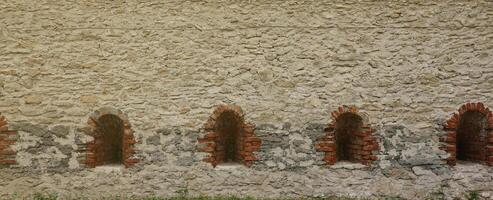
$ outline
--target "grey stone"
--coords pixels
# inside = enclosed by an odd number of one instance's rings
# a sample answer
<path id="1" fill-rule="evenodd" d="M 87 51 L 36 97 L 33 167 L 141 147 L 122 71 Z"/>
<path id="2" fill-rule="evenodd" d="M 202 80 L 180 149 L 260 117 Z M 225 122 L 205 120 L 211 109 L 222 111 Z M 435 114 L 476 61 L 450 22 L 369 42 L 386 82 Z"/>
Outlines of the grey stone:
<path id="1" fill-rule="evenodd" d="M 180 135 L 184 132 L 180 129 L 175 129 L 174 128 L 173 133 L 177 135 Z"/>
<path id="2" fill-rule="evenodd" d="M 191 156 L 181 156 L 177 161 L 177 165 L 182 166 L 190 166 L 192 165 L 194 160 L 193 159 Z"/>
<path id="3" fill-rule="evenodd" d="M 263 142 L 267 142 L 272 144 L 274 143 L 278 143 L 284 140 L 281 137 L 277 136 L 266 136 L 268 137 L 263 137 L 261 138 Z"/>
<path id="4" fill-rule="evenodd" d="M 259 124 L 261 125 L 257 125 L 256 128 L 258 130 L 275 130 L 276 128 L 274 125 L 270 124 Z"/>
<path id="5" fill-rule="evenodd" d="M 156 145 L 156 146 L 161 144 L 160 139 L 160 135 L 155 135 L 151 136 L 146 139 L 146 143 L 149 145 Z"/>
<path id="6" fill-rule="evenodd" d="M 314 123 L 310 123 L 306 126 L 306 130 L 310 130 L 319 132 L 323 132 L 323 131 L 327 125 L 325 124 Z"/>
<path id="7" fill-rule="evenodd" d="M 29 133 L 35 136 L 46 138 L 51 138 L 52 133 L 50 132 L 46 126 L 42 126 L 29 123 L 12 123 L 14 124 L 10 124 L 10 128 L 13 130 L 21 131 Z"/>
<path id="8" fill-rule="evenodd" d="M 413 172 L 418 176 L 427 176 L 434 175 L 432 176 L 436 175 L 430 170 L 427 170 L 422 167 L 416 166 L 412 168 Z"/>
<path id="9" fill-rule="evenodd" d="M 164 128 L 160 128 L 162 129 L 158 129 L 156 132 L 163 135 L 168 135 L 172 133 L 172 130 L 170 129 Z"/>
<path id="10" fill-rule="evenodd" d="M 287 122 L 285 122 L 282 127 L 283 130 L 289 130 L 291 127 L 291 123 Z"/>
<path id="11" fill-rule="evenodd" d="M 63 154 L 67 155 L 71 155 L 71 154 L 73 151 L 73 149 L 71 145 L 62 145 L 58 146 L 59 149 Z"/>
<path id="12" fill-rule="evenodd" d="M 70 129 L 70 127 L 62 125 L 58 125 L 54 127 L 51 130 L 51 131 L 55 136 L 63 138 L 66 138 L 69 133 Z"/>

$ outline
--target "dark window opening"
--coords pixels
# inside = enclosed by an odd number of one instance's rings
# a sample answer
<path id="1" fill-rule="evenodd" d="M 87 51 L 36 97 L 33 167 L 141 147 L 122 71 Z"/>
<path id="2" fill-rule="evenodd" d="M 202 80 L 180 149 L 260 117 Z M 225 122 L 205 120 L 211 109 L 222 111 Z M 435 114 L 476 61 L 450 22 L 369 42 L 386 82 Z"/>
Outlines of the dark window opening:
<path id="1" fill-rule="evenodd" d="M 241 160 L 241 156 L 239 152 L 240 135 L 241 127 L 241 121 L 237 115 L 231 111 L 226 111 L 221 114 L 217 120 L 216 130 L 219 134 L 219 141 L 217 147 L 216 145 L 216 150 L 218 158 L 220 159 L 219 162 L 238 162 Z"/>
<path id="2" fill-rule="evenodd" d="M 109 114 L 101 116 L 98 120 L 98 126 L 97 128 L 99 133 L 96 139 L 96 165 L 115 164 L 122 164 L 123 162 L 122 155 L 123 151 L 123 138 L 124 128 L 123 121 L 118 117 L 114 115 Z"/>
<path id="3" fill-rule="evenodd" d="M 460 118 L 459 124 L 457 128 L 457 142 L 456 146 L 457 150 L 456 154 L 458 160 L 476 161 L 481 161 L 486 160 L 486 145 L 487 130 L 486 132 L 487 120 L 486 115 L 480 112 L 476 111 L 467 111 L 461 115 Z"/>
<path id="4" fill-rule="evenodd" d="M 335 126 L 335 130 L 336 150 L 337 160 L 354 161 L 360 159 L 356 157 L 362 149 L 362 145 L 358 144 L 360 140 L 354 134 L 361 131 L 363 124 L 363 119 L 359 115 L 349 112 L 347 112 L 340 115 L 337 119 Z"/>

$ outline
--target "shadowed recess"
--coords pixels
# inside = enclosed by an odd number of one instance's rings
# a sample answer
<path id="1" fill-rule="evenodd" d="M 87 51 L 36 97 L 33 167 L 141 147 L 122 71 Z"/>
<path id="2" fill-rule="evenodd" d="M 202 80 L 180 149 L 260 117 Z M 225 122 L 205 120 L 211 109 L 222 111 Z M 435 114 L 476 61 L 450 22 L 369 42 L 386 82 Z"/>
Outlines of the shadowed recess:
<path id="1" fill-rule="evenodd" d="M 355 160 L 353 152 L 353 146 L 355 138 L 354 134 L 362 130 L 363 123 L 363 119 L 359 115 L 349 112 L 347 112 L 340 115 L 337 119 L 335 126 L 336 150 L 337 160 L 345 160 L 350 161 Z"/>
<path id="2" fill-rule="evenodd" d="M 216 130 L 219 134 L 219 144 L 217 148 L 218 153 L 224 153 L 222 162 L 240 162 L 239 145 L 240 141 L 241 121 L 235 113 L 231 111 L 226 111 L 220 115 L 217 121 Z"/>
<path id="3" fill-rule="evenodd" d="M 457 159 L 462 160 L 476 161 L 480 161 L 485 160 L 486 156 L 486 143 L 487 131 L 486 133 L 487 120 L 486 115 L 480 112 L 476 111 L 467 111 L 461 115 L 459 125 L 457 128 Z"/>
<path id="4" fill-rule="evenodd" d="M 101 116 L 98 120 L 98 130 L 100 133 L 96 139 L 96 143 L 102 143 L 96 150 L 96 165 L 113 164 L 121 164 L 123 159 L 122 158 L 122 152 L 123 134 L 124 130 L 123 121 L 118 117 L 114 115 L 109 114 Z"/>

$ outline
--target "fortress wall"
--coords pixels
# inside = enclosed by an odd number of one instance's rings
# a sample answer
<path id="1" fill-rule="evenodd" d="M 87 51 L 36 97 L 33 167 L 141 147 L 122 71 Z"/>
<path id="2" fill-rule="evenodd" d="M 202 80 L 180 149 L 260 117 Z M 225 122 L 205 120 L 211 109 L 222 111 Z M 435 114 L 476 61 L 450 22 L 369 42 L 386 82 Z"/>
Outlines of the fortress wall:
<path id="1" fill-rule="evenodd" d="M 466 102 L 481 102 L 487 107 L 493 107 L 493 2 L 489 1 L 330 1 L 210 1 L 96 2 L 6 1 L 0 5 L 0 112 L 8 120 L 9 131 L 17 131 L 9 148 L 15 151 L 15 164 L 4 165 L 0 170 L 2 195 L 29 194 L 38 191 L 49 191 L 67 195 L 174 195 L 176 191 L 187 191 L 191 194 L 236 194 L 273 197 L 278 196 L 312 196 L 345 195 L 367 197 L 402 197 L 410 199 L 431 196 L 462 197 L 465 192 L 477 191 L 485 198 L 493 197 L 492 168 L 481 164 L 460 162 L 455 166 L 449 166 L 444 159 L 451 155 L 439 147 L 444 145 L 439 139 L 447 134 L 443 125 Z M 225 104 L 241 106 L 245 121 L 254 124 L 254 133 L 262 142 L 251 166 L 214 167 L 203 160 L 210 155 L 200 150 L 205 146 L 198 141 L 206 135 L 205 126 L 216 108 Z M 326 135 L 326 128 L 334 119 L 331 114 L 343 105 L 353 105 L 367 121 L 379 148 L 371 153 L 378 159 L 369 166 L 344 162 L 329 166 L 324 158 L 325 154 L 315 148 L 318 139 Z M 87 168 L 87 144 L 95 140 L 90 134 L 89 117 L 102 108 L 119 110 L 127 119 L 135 141 L 130 159 L 138 161 L 127 169 L 105 168 Z"/>

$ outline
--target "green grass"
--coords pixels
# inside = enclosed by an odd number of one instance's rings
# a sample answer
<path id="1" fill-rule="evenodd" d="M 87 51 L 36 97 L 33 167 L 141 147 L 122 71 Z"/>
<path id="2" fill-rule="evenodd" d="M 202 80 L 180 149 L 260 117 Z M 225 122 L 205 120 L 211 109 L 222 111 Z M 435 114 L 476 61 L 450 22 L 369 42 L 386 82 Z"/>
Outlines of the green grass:
<path id="1" fill-rule="evenodd" d="M 479 199 L 479 195 L 478 192 L 474 191 L 470 191 L 469 193 L 465 195 L 467 200 L 477 200 Z"/>

